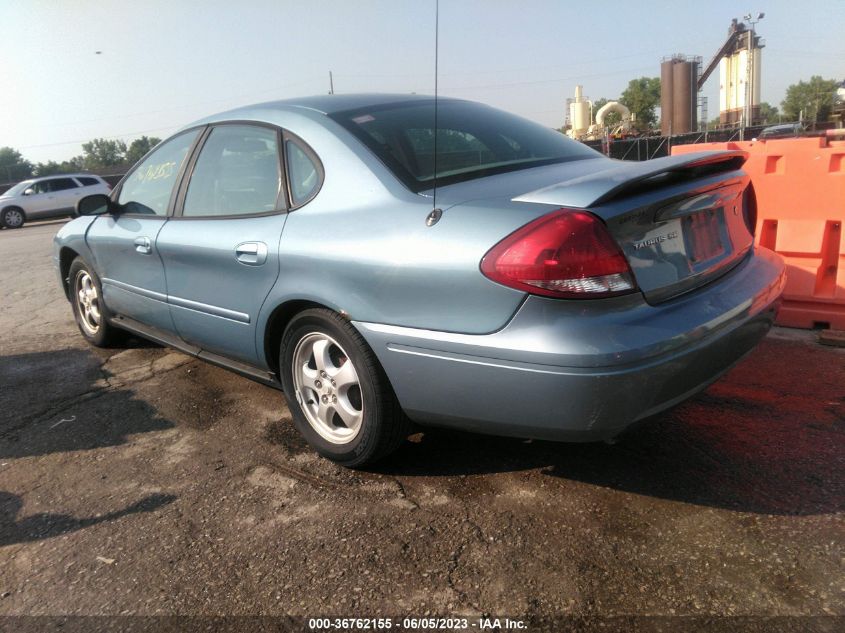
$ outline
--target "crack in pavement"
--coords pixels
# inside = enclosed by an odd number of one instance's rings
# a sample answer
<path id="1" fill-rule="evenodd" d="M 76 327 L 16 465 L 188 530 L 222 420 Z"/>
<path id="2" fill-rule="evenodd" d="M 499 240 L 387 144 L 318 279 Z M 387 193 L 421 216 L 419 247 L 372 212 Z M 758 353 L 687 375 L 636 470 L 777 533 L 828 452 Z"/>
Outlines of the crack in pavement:
<path id="1" fill-rule="evenodd" d="M 399 497 L 413 505 L 413 509 L 420 509 L 420 504 L 409 496 L 404 485 L 397 476 L 389 477 L 389 480 L 396 484 L 398 491 Z"/>
<path id="2" fill-rule="evenodd" d="M 345 485 L 343 484 L 329 481 L 322 478 L 317 475 L 313 475 L 289 465 L 278 463 L 274 463 L 269 466 L 274 469 L 299 481 L 310 484 L 322 489 L 336 489 Z"/>
<path id="3" fill-rule="evenodd" d="M 97 386 L 42 408 L 21 418 L 18 423 L 0 432 L 0 439 L 11 439 L 14 435 L 28 426 L 40 424 L 51 419 L 65 409 L 99 398 L 104 395 L 115 392 L 127 387 L 140 384 L 175 370 L 194 360 L 188 356 L 178 364 L 156 371 L 153 364 L 161 358 L 154 358 L 149 362 L 128 368 L 116 374 L 109 375 L 104 366 L 115 356 L 111 356 L 97 368 L 103 382 L 103 386 Z M 149 373 L 136 378 L 122 379 L 121 375 L 129 374 L 141 368 L 146 364 Z"/>

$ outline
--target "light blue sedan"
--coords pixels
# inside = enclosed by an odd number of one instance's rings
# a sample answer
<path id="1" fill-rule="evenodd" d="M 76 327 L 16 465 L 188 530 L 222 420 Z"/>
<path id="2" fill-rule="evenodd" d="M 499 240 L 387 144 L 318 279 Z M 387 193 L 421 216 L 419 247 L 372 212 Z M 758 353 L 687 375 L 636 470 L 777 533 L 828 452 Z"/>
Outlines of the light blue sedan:
<path id="1" fill-rule="evenodd" d="M 611 160 L 557 132 L 481 104 L 451 99 L 438 100 L 436 135 L 434 99 L 407 95 L 333 95 L 267 103 L 226 112 L 192 124 L 155 148 L 131 170 L 110 196 L 91 196 L 79 201 L 77 218 L 63 227 L 55 238 L 55 265 L 83 336 L 97 346 L 113 345 L 122 331 L 132 332 L 285 390 L 295 426 L 320 454 L 352 468 L 370 463 L 397 448 L 415 424 L 448 426 L 502 435 L 584 441 L 612 438 L 632 424 L 682 401 L 714 381 L 755 346 L 771 326 L 784 284 L 783 263 L 774 253 L 754 246 L 755 202 L 740 152 L 705 152 L 630 164 Z"/>

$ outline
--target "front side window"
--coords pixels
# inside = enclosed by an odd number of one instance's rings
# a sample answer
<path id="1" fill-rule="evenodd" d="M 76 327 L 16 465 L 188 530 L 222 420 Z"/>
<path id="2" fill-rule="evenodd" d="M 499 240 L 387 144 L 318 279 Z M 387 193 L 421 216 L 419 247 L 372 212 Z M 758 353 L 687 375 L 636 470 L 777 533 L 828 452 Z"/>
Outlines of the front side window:
<path id="1" fill-rule="evenodd" d="M 436 176 L 438 184 L 449 184 L 506 172 L 581 159 L 599 158 L 600 154 L 586 146 L 570 139 L 558 132 L 514 115 L 477 103 L 449 100 L 438 103 L 436 140 L 435 144 L 434 101 L 401 102 L 335 113 L 330 116 L 361 140 L 393 173 L 413 191 L 419 192 L 432 187 Z"/>
<path id="2" fill-rule="evenodd" d="M 277 211 L 281 187 L 281 168 L 278 145 L 278 133 L 272 129 L 249 125 L 222 125 L 214 128 L 205 142 L 196 162 L 186 194 L 182 215 L 186 217 L 248 215 Z"/>
<path id="3" fill-rule="evenodd" d="M 33 188 L 34 184 L 31 180 L 29 181 L 23 181 L 17 184 L 10 188 L 4 193 L 2 195 L 10 196 L 15 196 L 21 194 L 28 189 Z"/>
<path id="4" fill-rule="evenodd" d="M 124 208 L 126 213 L 150 215 L 166 215 L 171 194 L 178 175 L 192 145 L 200 130 L 192 130 L 179 135 L 164 143 L 135 169 L 122 185 L 118 201 Z"/>
<path id="5" fill-rule="evenodd" d="M 298 143 L 290 140 L 286 140 L 286 149 L 291 201 L 293 206 L 300 206 L 310 200 L 316 192 L 320 184 L 320 176 L 318 167 Z"/>
<path id="6" fill-rule="evenodd" d="M 34 183 L 31 187 L 33 194 L 38 194 L 49 193 L 50 189 L 49 181 L 41 181 Z"/>

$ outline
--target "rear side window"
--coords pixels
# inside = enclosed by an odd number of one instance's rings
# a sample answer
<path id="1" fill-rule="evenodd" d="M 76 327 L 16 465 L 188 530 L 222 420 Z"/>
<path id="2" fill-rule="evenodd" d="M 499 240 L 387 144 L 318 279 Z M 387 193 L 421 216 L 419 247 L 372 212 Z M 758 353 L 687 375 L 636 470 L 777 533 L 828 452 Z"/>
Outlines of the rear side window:
<path id="1" fill-rule="evenodd" d="M 84 186 L 92 186 L 101 184 L 97 179 L 90 177 L 77 177 L 77 180 Z"/>
<path id="2" fill-rule="evenodd" d="M 437 131 L 435 143 L 434 104 L 434 100 L 397 103 L 336 113 L 330 116 L 361 140 L 402 181 L 414 192 L 432 188 L 435 176 L 435 145 L 437 154 L 436 167 L 438 184 L 449 184 L 500 173 L 580 159 L 598 158 L 600 154 L 558 132 L 517 116 L 477 103 L 458 101 L 440 101 L 437 112 Z"/>
<path id="3" fill-rule="evenodd" d="M 292 206 L 297 207 L 303 205 L 316 195 L 321 179 L 319 166 L 298 143 L 292 140 L 286 140 L 285 144 L 287 157 L 288 175 L 290 183 L 290 194 Z"/>
<path id="4" fill-rule="evenodd" d="M 166 215 L 169 202 L 176 179 L 192 145 L 200 130 L 192 130 L 168 140 L 139 164 L 122 185 L 118 201 L 125 209 L 127 213 L 150 215 Z"/>
<path id="5" fill-rule="evenodd" d="M 77 183 L 71 178 L 59 178 L 46 181 L 49 185 L 49 191 L 54 192 L 76 188 L 78 187 Z"/>
<path id="6" fill-rule="evenodd" d="M 246 215 L 277 211 L 281 188 L 281 164 L 278 145 L 278 132 L 264 127 L 248 125 L 222 125 L 214 128 L 204 144 L 194 167 L 184 204 L 182 215 L 186 217 Z"/>

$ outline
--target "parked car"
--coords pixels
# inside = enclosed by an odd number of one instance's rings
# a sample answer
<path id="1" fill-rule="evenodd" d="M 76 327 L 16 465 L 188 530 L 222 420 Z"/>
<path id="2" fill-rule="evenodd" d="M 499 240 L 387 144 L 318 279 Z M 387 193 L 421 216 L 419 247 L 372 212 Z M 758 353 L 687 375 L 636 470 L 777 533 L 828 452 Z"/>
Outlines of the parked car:
<path id="1" fill-rule="evenodd" d="M 803 124 L 799 123 L 790 123 L 771 126 L 765 128 L 760 132 L 759 139 L 762 140 L 768 139 L 789 138 L 798 137 L 806 135 L 806 131 Z"/>
<path id="2" fill-rule="evenodd" d="M 0 226 L 8 228 L 21 228 L 26 221 L 37 220 L 70 215 L 74 214 L 76 203 L 83 197 L 95 194 L 108 194 L 112 189 L 101 177 L 91 174 L 68 174 L 66 175 L 29 179 L 15 185 L 0 196 Z"/>
<path id="3" fill-rule="evenodd" d="M 492 434 L 582 441 L 611 439 L 635 422 L 676 404 L 711 384 L 756 345 L 771 326 L 784 284 L 784 267 L 778 255 L 754 245 L 755 203 L 741 152 L 703 152 L 636 163 L 611 160 L 553 130 L 481 104 L 452 99 L 438 100 L 435 162 L 434 100 L 420 96 L 333 95 L 268 103 L 222 113 L 186 127 L 148 154 L 110 194 L 81 199 L 78 218 L 62 227 L 55 239 L 55 265 L 83 337 L 97 346 L 112 344 L 123 329 L 284 389 L 295 426 L 319 453 L 348 466 L 362 466 L 394 450 L 415 424 L 449 426 Z"/>

